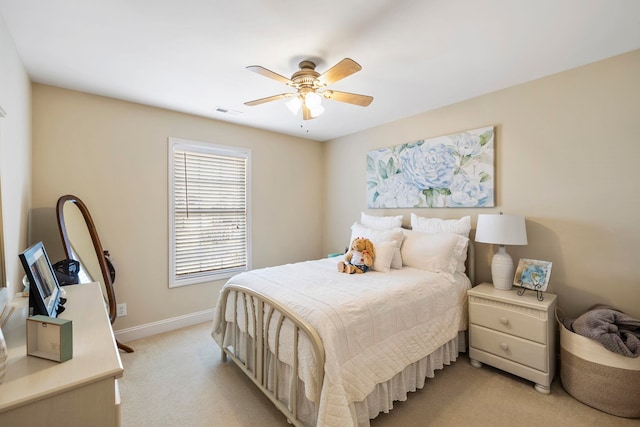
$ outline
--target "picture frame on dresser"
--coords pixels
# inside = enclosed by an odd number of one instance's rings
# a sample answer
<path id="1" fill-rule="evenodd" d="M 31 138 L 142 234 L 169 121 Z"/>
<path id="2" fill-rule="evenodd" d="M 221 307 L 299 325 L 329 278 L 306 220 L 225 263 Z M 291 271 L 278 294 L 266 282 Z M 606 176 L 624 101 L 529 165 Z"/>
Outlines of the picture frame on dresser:
<path id="1" fill-rule="evenodd" d="M 40 315 L 55 318 L 64 311 L 66 299 L 62 297 L 62 291 L 55 275 L 53 268 L 43 244 L 43 242 L 39 241 L 20 253 L 19 257 L 29 283 L 29 316 Z"/>
<path id="2" fill-rule="evenodd" d="M 542 292 L 546 291 L 549 283 L 552 265 L 553 262 L 521 258 L 519 261 L 514 278 L 514 285 L 524 288 Z"/>

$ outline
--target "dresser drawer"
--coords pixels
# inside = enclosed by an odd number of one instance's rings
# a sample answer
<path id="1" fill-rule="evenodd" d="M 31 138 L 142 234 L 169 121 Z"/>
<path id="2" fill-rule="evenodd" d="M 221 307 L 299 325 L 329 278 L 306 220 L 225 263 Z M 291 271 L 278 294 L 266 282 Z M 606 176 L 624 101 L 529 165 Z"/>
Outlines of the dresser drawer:
<path id="1" fill-rule="evenodd" d="M 546 346 L 510 335 L 498 332 L 497 331 L 472 324 L 470 327 L 470 346 L 538 370 L 544 372 L 548 372 L 548 360 L 546 352 Z"/>
<path id="2" fill-rule="evenodd" d="M 470 323 L 482 326 L 543 344 L 547 344 L 547 313 L 531 309 L 524 308 L 507 304 L 472 297 L 469 305 Z"/>

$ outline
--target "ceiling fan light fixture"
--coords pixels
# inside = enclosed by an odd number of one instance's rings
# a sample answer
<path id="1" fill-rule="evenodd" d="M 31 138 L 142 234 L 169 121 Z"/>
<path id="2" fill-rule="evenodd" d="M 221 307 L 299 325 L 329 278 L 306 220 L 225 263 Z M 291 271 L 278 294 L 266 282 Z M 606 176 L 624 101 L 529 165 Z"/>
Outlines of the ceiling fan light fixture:
<path id="1" fill-rule="evenodd" d="M 315 92 L 307 92 L 305 96 L 305 103 L 308 108 L 313 108 L 321 105 L 321 96 L 319 95 Z"/>
<path id="2" fill-rule="evenodd" d="M 288 101 L 285 104 L 294 115 L 298 115 L 297 114 L 300 110 L 302 106 L 302 100 L 300 96 L 297 96 L 292 98 Z"/>
<path id="3" fill-rule="evenodd" d="M 316 105 L 318 106 L 310 107 L 309 110 L 312 118 L 313 117 L 314 118 L 320 116 L 325 110 L 325 108 L 321 105 Z"/>
<path id="4" fill-rule="evenodd" d="M 311 117 L 315 118 L 319 116 L 324 112 L 325 108 L 321 105 L 322 97 L 318 93 L 310 91 L 305 94 L 304 102 L 306 106 L 309 110 Z"/>

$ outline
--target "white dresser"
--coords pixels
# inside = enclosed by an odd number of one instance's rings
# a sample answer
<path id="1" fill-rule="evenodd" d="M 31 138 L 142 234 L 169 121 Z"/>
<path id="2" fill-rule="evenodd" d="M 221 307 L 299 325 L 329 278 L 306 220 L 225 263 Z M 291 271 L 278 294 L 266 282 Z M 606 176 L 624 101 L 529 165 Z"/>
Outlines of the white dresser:
<path id="1" fill-rule="evenodd" d="M 120 410 L 116 379 L 123 375 L 123 369 L 111 326 L 107 315 L 99 283 L 64 286 L 67 293 L 66 310 L 58 316 L 73 321 L 73 358 L 62 363 L 26 355 L 26 331 L 27 297 L 12 302 L 18 306 L 12 317 L 3 329 L 9 352 L 7 373 L 0 387 L 0 426 L 100 426 L 111 427 L 120 425 Z"/>
<path id="2" fill-rule="evenodd" d="M 521 297 L 516 293 L 520 288 L 514 288 L 508 291 L 497 290 L 491 284 L 483 283 L 468 291 L 469 313 L 470 357 L 472 366 L 480 367 L 485 363 L 534 382 L 536 391 L 546 394 L 550 394 L 550 386 L 555 373 L 555 334 L 556 328 L 554 317 L 556 302 L 556 294 L 543 293 L 544 300 L 539 302 L 534 291 L 528 290 Z"/>

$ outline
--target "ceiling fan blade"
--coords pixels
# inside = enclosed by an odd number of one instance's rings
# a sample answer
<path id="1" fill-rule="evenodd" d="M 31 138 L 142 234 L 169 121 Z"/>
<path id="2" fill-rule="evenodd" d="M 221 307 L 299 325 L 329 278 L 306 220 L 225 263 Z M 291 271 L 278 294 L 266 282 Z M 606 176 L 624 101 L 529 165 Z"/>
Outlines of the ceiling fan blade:
<path id="1" fill-rule="evenodd" d="M 322 84 L 328 85 L 338 81 L 347 77 L 361 70 L 363 68 L 357 63 L 349 58 L 345 58 L 319 76 L 318 79 Z"/>
<path id="2" fill-rule="evenodd" d="M 364 95 L 350 93 L 346 92 L 326 90 L 322 94 L 325 98 L 336 101 L 348 103 L 365 107 L 369 105 L 373 101 L 373 97 Z"/>
<path id="3" fill-rule="evenodd" d="M 283 93 L 285 94 L 281 94 L 268 97 L 247 102 L 243 103 L 248 106 L 253 106 L 262 104 L 268 102 L 290 97 L 296 94 L 292 93 Z"/>
<path id="4" fill-rule="evenodd" d="M 253 65 L 255 66 L 247 66 L 246 69 L 261 75 L 289 85 L 293 83 L 290 79 L 274 72 L 265 68 L 261 66 Z"/>

